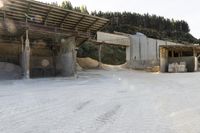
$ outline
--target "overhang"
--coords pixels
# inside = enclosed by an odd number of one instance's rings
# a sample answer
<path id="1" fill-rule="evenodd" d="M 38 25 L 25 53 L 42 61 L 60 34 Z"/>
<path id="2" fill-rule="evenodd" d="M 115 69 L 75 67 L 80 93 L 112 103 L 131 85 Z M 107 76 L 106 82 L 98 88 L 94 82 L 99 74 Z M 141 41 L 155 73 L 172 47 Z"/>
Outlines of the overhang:
<path id="1" fill-rule="evenodd" d="M 10 19 L 14 21 L 22 22 L 26 22 L 26 18 L 29 24 L 31 24 L 42 25 L 46 27 L 50 27 L 56 29 L 56 30 L 69 31 L 76 31 L 82 33 L 82 32 L 91 34 L 91 35 L 104 28 L 109 22 L 109 20 L 107 19 L 102 18 L 73 11 L 60 8 L 61 7 L 54 6 L 40 2 L 32 0 L 3 0 L 3 4 L 1 9 L 0 10 L 0 18 L 1 20 Z"/>

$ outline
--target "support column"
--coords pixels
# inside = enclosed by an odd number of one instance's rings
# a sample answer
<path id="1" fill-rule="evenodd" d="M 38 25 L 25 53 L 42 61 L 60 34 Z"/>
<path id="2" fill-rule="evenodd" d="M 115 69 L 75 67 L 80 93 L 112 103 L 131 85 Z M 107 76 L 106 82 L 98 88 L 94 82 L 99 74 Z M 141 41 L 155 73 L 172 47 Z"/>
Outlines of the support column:
<path id="1" fill-rule="evenodd" d="M 168 69 L 167 71 L 168 67 L 168 50 L 165 48 L 160 47 L 160 71 L 163 72 L 168 72 Z"/>
<path id="2" fill-rule="evenodd" d="M 20 64 L 22 71 L 23 76 L 24 75 L 24 71 L 23 73 L 24 67 L 24 62 L 23 64 L 24 60 L 23 62 L 24 58 L 24 53 L 23 55 L 24 51 L 24 38 L 25 37 L 21 36 L 21 46 L 20 53 L 21 51 L 20 56 L 20 60 L 19 58 L 20 62 Z"/>
<path id="3" fill-rule="evenodd" d="M 193 48 L 193 52 L 194 62 L 194 72 L 198 71 L 198 62 L 197 53 L 195 48 Z"/>
<path id="4" fill-rule="evenodd" d="M 30 31 L 26 30 L 26 34 L 25 47 L 23 51 L 22 50 L 23 59 L 22 64 L 23 62 L 23 67 L 24 77 L 25 79 L 29 79 L 30 77 L 30 43 L 28 34 L 29 32 Z"/>
<path id="5" fill-rule="evenodd" d="M 98 59 L 99 63 L 98 67 L 100 68 L 102 63 L 102 58 L 101 54 L 102 50 L 102 44 L 100 44 L 98 50 Z"/>
<path id="6" fill-rule="evenodd" d="M 134 43 L 133 36 L 131 35 L 129 35 L 130 44 L 129 48 L 125 49 L 129 51 L 126 51 L 127 55 L 129 55 L 129 59 L 126 61 L 128 61 L 127 64 L 128 62 L 128 67 L 131 68 L 135 67 L 134 66 L 134 62 L 136 59 L 132 56 L 134 56 L 133 53 L 134 47 Z M 138 50 L 138 52 L 139 52 L 139 51 Z"/>
<path id="7" fill-rule="evenodd" d="M 61 42 L 60 49 L 57 56 L 56 57 L 56 75 L 59 76 L 65 77 L 70 76 L 74 76 L 76 72 L 75 65 L 76 67 L 75 55 L 76 57 L 75 52 L 75 48 L 76 44 L 75 37 L 70 37 L 66 39 L 61 39 Z"/>

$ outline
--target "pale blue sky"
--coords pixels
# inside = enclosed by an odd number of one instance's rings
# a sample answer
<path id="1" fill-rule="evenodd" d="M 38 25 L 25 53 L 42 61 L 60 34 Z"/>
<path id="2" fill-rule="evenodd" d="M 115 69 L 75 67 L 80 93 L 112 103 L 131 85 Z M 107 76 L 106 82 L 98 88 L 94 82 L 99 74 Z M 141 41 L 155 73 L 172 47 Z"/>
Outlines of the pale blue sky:
<path id="1" fill-rule="evenodd" d="M 172 18 L 187 21 L 189 25 L 191 30 L 191 34 L 198 38 L 200 38 L 200 1 L 198 0 L 70 0 L 74 7 L 75 6 L 86 5 L 89 11 L 99 10 L 104 11 L 118 11 L 120 12 L 127 11 L 139 13 L 145 13 L 154 14 L 166 17 L 167 18 Z M 62 0 L 41 0 L 39 1 L 47 2 L 51 2 L 56 1 L 61 4 Z"/>

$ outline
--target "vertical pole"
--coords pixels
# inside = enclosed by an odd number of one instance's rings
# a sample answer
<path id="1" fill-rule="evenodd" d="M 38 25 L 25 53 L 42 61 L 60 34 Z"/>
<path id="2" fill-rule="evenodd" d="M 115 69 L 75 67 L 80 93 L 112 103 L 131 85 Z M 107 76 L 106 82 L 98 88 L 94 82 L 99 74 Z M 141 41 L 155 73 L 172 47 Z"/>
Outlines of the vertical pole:
<path id="1" fill-rule="evenodd" d="M 20 64 L 23 71 L 24 69 L 24 38 L 25 37 L 21 36 L 21 49 L 20 60 Z M 24 70 L 22 74 L 23 74 L 24 77 Z"/>
<path id="2" fill-rule="evenodd" d="M 21 36 L 21 44 L 22 42 L 21 47 L 21 51 L 23 54 L 24 50 L 24 38 L 25 37 Z"/>
<path id="3" fill-rule="evenodd" d="M 100 69 L 102 62 L 101 54 L 102 48 L 102 44 L 99 45 L 98 54 L 99 66 Z"/>
<path id="4" fill-rule="evenodd" d="M 195 48 L 193 48 L 193 52 L 194 62 L 194 72 L 198 70 L 198 62 L 197 53 Z"/>
<path id="5" fill-rule="evenodd" d="M 78 77 L 77 70 L 77 63 L 78 65 L 77 60 L 77 55 L 78 51 L 77 50 L 79 49 L 76 48 L 77 44 L 77 38 L 75 38 L 75 45 L 73 51 L 74 65 L 74 75 L 76 79 Z"/>
<path id="6" fill-rule="evenodd" d="M 26 33 L 25 47 L 24 56 L 24 63 L 23 61 L 24 65 L 24 78 L 29 79 L 30 77 L 30 43 L 28 33 L 29 33 L 27 28 Z"/>

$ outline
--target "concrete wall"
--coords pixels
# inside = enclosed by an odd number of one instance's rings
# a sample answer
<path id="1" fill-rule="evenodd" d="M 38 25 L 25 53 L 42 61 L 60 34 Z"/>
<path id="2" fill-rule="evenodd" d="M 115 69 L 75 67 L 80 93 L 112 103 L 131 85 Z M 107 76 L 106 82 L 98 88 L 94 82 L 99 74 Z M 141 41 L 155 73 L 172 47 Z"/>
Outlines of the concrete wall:
<path id="1" fill-rule="evenodd" d="M 114 44 L 115 45 L 119 45 L 130 46 L 130 41 L 129 37 L 121 35 L 112 34 L 103 32 L 97 32 L 97 41 L 99 42 L 103 42 L 101 41 L 108 43 Z"/>
<path id="2" fill-rule="evenodd" d="M 146 37 L 147 36 L 141 35 L 131 35 L 130 40 L 131 38 L 131 44 L 130 49 L 126 49 L 129 51 L 126 51 L 127 61 L 129 63 L 129 67 L 132 68 L 139 69 L 143 69 L 147 67 L 157 66 L 160 65 L 160 45 L 182 45 L 184 44 L 179 44 L 172 42 L 160 40 L 155 39 Z M 130 55 L 129 53 L 130 51 Z"/>

